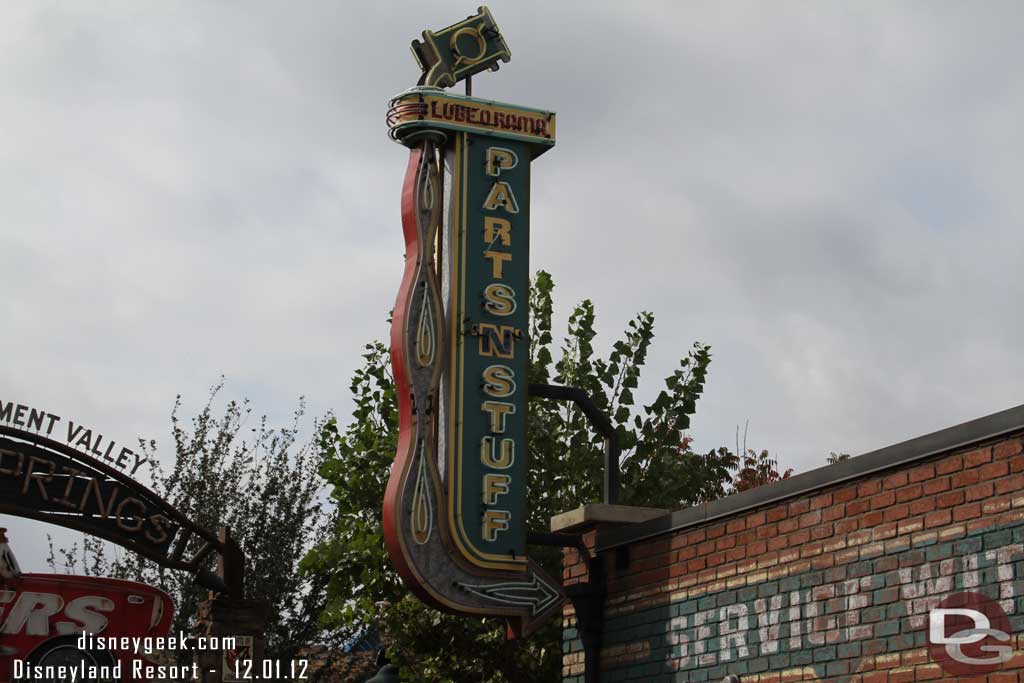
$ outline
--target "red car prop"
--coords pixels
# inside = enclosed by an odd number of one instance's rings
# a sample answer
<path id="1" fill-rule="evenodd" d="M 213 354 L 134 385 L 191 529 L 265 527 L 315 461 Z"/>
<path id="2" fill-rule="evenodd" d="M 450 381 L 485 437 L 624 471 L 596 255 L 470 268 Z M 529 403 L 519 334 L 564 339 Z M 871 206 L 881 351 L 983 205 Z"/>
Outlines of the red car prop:
<path id="1" fill-rule="evenodd" d="M 0 528 L 0 682 L 11 681 L 15 675 L 15 660 L 20 660 L 29 666 L 88 666 L 111 667 L 121 661 L 122 680 L 132 680 L 133 660 L 141 660 L 149 664 L 142 649 L 137 653 L 134 647 L 142 641 L 126 641 L 127 648 L 109 649 L 96 647 L 94 638 L 82 638 L 82 634 L 101 637 L 107 643 L 112 638 L 154 639 L 168 635 L 173 615 L 173 603 L 165 592 L 136 582 L 114 579 L 52 574 L 21 573 L 8 546 L 4 530 Z"/>

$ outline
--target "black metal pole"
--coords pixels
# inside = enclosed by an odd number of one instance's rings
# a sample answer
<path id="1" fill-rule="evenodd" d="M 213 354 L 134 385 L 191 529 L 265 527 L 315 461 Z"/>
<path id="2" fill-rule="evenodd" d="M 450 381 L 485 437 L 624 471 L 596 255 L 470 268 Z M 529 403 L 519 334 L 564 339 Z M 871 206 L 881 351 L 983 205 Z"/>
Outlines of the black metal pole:
<path id="1" fill-rule="evenodd" d="M 604 462 L 603 502 L 607 504 L 617 504 L 620 496 L 620 476 L 619 461 L 621 450 L 616 431 L 610 419 L 597 405 L 591 396 L 580 388 L 557 385 L 530 383 L 527 392 L 532 396 L 572 402 L 577 404 L 599 434 L 605 437 Z"/>

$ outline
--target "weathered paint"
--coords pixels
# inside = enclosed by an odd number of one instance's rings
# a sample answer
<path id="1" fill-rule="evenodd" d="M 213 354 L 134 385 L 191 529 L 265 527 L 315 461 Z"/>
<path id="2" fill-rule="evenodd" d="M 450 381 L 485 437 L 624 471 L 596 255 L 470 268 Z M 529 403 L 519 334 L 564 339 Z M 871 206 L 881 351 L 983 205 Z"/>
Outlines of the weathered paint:
<path id="1" fill-rule="evenodd" d="M 744 683 L 818 680 L 857 683 L 894 683 L 918 680 L 962 680 L 945 672 L 927 650 L 928 613 L 946 597 L 969 590 L 995 599 L 1008 617 L 1014 645 L 1024 644 L 1024 457 L 1019 436 L 827 488 L 776 504 L 628 546 L 629 566 L 611 570 L 601 681 L 721 681 L 726 674 L 738 674 Z M 564 681 L 582 682 L 582 651 L 571 609 L 566 610 Z M 1024 668 L 1024 658 L 1018 655 L 989 675 L 988 681 L 1013 681 Z M 566 555 L 565 579 L 568 584 L 586 579 L 573 550 Z"/>

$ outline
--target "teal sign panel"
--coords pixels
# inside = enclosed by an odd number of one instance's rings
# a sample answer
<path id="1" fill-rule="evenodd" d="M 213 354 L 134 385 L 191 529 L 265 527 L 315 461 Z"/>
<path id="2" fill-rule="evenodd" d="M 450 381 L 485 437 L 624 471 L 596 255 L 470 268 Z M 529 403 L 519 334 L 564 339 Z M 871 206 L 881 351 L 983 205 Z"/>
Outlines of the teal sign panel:
<path id="1" fill-rule="evenodd" d="M 527 143 L 485 135 L 459 133 L 454 142 L 450 229 L 451 283 L 449 294 L 451 334 L 447 409 L 454 419 L 447 420 L 447 443 L 452 446 L 451 471 L 447 477 L 450 521 L 456 543 L 466 560 L 480 567 L 521 571 L 526 563 L 526 400 L 527 394 L 529 251 L 529 196 L 531 148 Z"/>

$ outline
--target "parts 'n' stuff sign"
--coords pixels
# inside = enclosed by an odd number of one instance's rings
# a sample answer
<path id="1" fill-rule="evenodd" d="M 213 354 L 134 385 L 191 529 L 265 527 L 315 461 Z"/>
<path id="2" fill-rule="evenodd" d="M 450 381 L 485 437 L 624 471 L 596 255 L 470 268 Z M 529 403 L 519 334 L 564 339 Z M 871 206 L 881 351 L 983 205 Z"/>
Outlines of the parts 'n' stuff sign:
<path id="1" fill-rule="evenodd" d="M 610 569 L 602 651 L 602 680 L 719 681 L 732 674 L 742 681 L 811 681 L 843 683 L 892 683 L 906 681 L 1017 681 L 1024 669 L 1024 407 L 1017 409 L 1018 429 L 1003 437 L 966 440 L 962 430 L 949 436 L 950 448 L 936 448 L 939 434 L 920 438 L 923 458 L 854 477 L 860 457 L 844 463 L 829 482 L 830 468 L 797 477 L 819 477 L 819 483 L 802 494 L 728 512 L 730 498 L 759 495 L 770 500 L 772 491 L 792 486 L 791 480 L 716 502 L 721 517 L 708 523 L 697 515 L 662 533 L 645 533 L 644 528 L 597 531 L 596 547 L 620 556 Z M 582 683 L 583 663 L 574 614 L 566 612 L 564 681 Z M 568 584 L 587 580 L 586 571 L 570 550 L 563 576 Z M 892 452 L 913 450 L 902 444 L 865 456 L 884 466 Z M 1006 430 L 1006 419 L 998 419 L 997 432 Z"/>
<path id="2" fill-rule="evenodd" d="M 393 318 L 391 352 L 400 412 L 399 446 L 384 502 L 385 535 L 391 558 L 410 587 L 428 602 L 453 613 L 506 617 L 515 631 L 525 635 L 556 611 L 565 598 L 559 583 L 529 559 L 526 542 L 526 401 L 527 397 L 530 163 L 554 144 L 554 113 L 453 94 L 438 88 L 508 60 L 508 49 L 486 7 L 479 14 L 442 31 L 428 32 L 412 46 L 425 72 L 420 84 L 392 100 L 387 119 L 392 137 L 411 149 L 402 194 L 402 217 L 406 246 L 405 270 Z"/>

